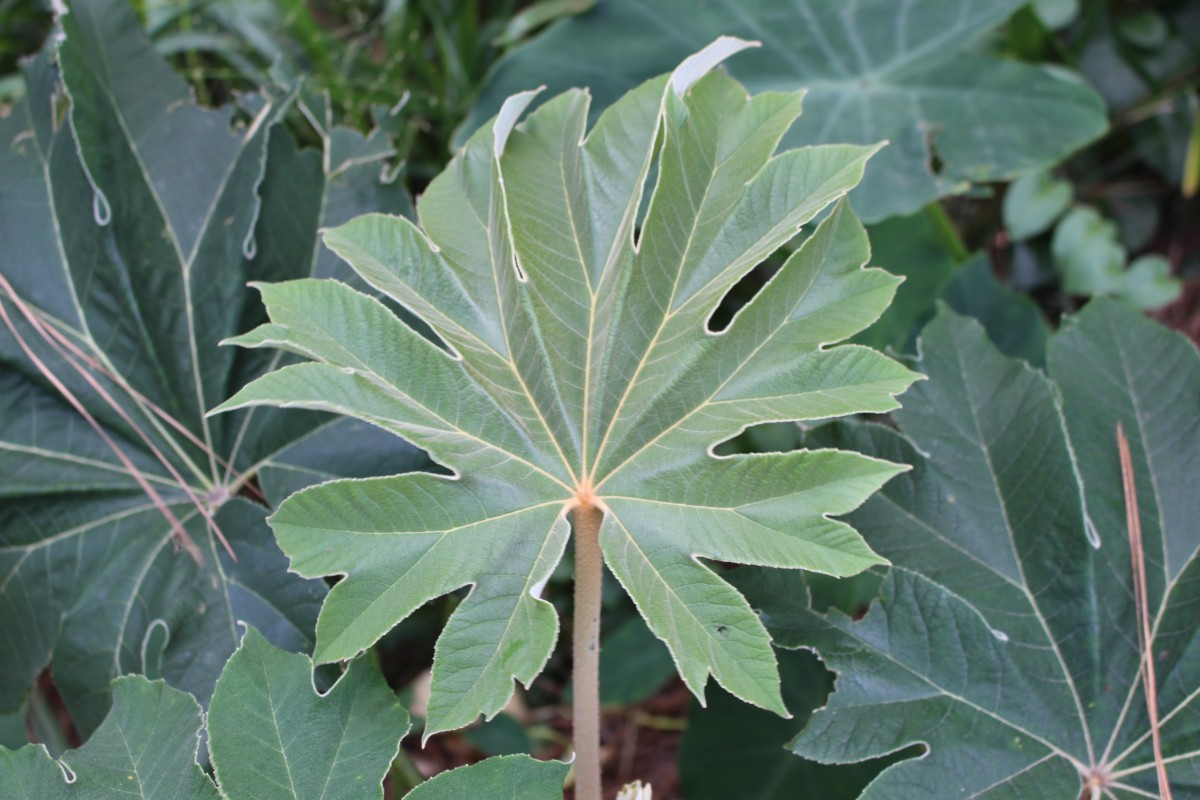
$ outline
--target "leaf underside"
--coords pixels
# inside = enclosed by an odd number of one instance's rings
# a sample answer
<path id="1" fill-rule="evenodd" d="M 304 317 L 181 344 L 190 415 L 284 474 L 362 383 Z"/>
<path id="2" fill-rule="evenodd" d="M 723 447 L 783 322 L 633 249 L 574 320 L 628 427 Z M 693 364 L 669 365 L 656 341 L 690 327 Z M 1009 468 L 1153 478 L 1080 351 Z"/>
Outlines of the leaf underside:
<path id="1" fill-rule="evenodd" d="M 913 470 L 866 503 L 851 517 L 869 542 L 896 563 L 882 589 L 882 600 L 861 621 L 810 612 L 802 603 L 803 592 L 784 576 L 742 584 L 781 645 L 813 647 L 839 675 L 836 692 L 793 744 L 796 753 L 825 762 L 855 762 L 923 743 L 930 752 L 887 769 L 862 796 L 989 797 L 1159 797 L 1136 623 L 1130 548 L 1116 439 L 1118 422 L 1130 439 L 1143 537 L 1163 756 L 1175 798 L 1200 796 L 1200 556 L 1195 524 L 1200 506 L 1194 483 L 1200 461 L 1200 358 L 1191 344 L 1115 301 L 1097 300 L 1065 325 L 1049 342 L 1049 377 L 995 351 L 978 325 L 944 311 L 924 332 L 918 365 L 930 378 L 896 417 L 905 436 L 874 425 L 835 425 L 820 441 L 913 465 Z"/>
<path id="2" fill-rule="evenodd" d="M 585 501 L 603 510 L 600 542 L 607 564 L 670 650 L 686 683 L 699 697 L 710 674 L 741 698 L 785 715 L 769 638 L 745 600 L 698 558 L 853 574 L 881 561 L 846 524 L 829 518 L 852 510 L 900 468 L 850 452 L 822 451 L 716 458 L 709 449 L 755 423 L 888 411 L 916 375 L 872 350 L 856 346 L 828 347 L 869 325 L 890 302 L 897 279 L 864 266 L 869 255 L 865 231 L 840 198 L 856 184 L 874 147 L 826 146 L 774 153 L 779 140 L 801 110 L 798 93 L 768 93 L 752 96 L 714 65 L 746 44 L 722 38 L 668 75 L 649 81 L 608 109 L 588 132 L 588 93 L 567 91 L 516 124 L 534 93 L 514 96 L 432 183 L 418 203 L 419 226 L 400 218 L 371 214 L 328 232 L 325 239 L 373 288 L 422 318 L 446 346 L 438 347 L 415 333 L 380 303 L 337 282 L 306 281 L 259 286 L 272 322 L 234 341 L 245 346 L 281 348 L 311 360 L 265 375 L 220 408 L 265 404 L 313 408 L 359 417 L 414 442 L 452 472 L 330 483 L 294 494 L 270 520 L 281 546 L 302 576 L 345 576 L 331 591 L 317 624 L 317 662 L 352 658 L 426 601 L 470 585 L 437 644 L 426 735 L 458 727 L 503 708 L 517 679 L 528 685 L 542 668 L 557 638 L 557 615 L 539 593 L 569 541 L 569 513 Z M 724 331 L 710 332 L 707 322 L 730 287 L 825 209 L 828 216 Z M 638 219 L 644 187 L 653 166 L 658 168 L 643 221 Z"/>

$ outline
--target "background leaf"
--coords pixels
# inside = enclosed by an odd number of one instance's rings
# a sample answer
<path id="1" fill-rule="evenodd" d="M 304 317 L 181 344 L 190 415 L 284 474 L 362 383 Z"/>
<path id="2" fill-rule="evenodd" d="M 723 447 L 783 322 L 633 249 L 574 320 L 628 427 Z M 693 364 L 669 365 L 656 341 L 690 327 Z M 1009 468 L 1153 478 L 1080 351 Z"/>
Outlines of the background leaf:
<path id="1" fill-rule="evenodd" d="M 1069 206 L 1073 195 L 1073 188 L 1069 182 L 1057 179 L 1046 171 L 1023 176 L 1012 183 L 1005 193 L 1003 208 L 1004 224 L 1014 240 L 1021 241 L 1048 230 Z"/>
<path id="2" fill-rule="evenodd" d="M 79 0 L 61 20 L 65 39 L 25 67 L 26 97 L 0 125 L 4 193 L 0 235 L 8 243 L 0 272 L 0 466 L 6 478 L 0 493 L 0 637 L 9 668 L 0 684 L 0 709 L 16 709 L 48 662 L 80 732 L 88 733 L 105 717 L 110 680 L 131 671 L 159 677 L 207 702 L 218 673 L 239 640 L 235 620 L 249 621 L 279 647 L 307 650 L 325 585 L 291 576 L 268 528 L 255 474 L 267 464 L 285 464 L 299 452 L 280 453 L 300 438 L 325 430 L 329 443 L 354 447 L 354 474 L 409 469 L 424 458 L 398 439 L 338 437 L 346 423 L 309 413 L 263 412 L 205 421 L 206 407 L 269 366 L 271 361 L 216 348 L 217 341 L 261 320 L 262 313 L 243 283 L 255 275 L 303 276 L 320 266 L 316 229 L 332 206 L 353 214 L 356 201 L 376 203 L 377 162 L 326 176 L 320 155 L 299 151 L 276 121 L 291 97 L 248 99 L 251 116 L 196 106 L 186 86 L 153 51 L 128 4 L 114 0 Z M 327 466 L 348 460 L 336 447 L 328 452 Z M 64 84 L 57 83 L 52 57 L 60 61 Z M 295 188 L 303 187 L 303 204 L 290 199 Z"/>
<path id="3" fill-rule="evenodd" d="M 913 215 L 889 219 L 868 228 L 874 263 L 905 280 L 897 289 L 896 298 L 877 322 L 853 338 L 856 342 L 886 351 L 889 347 L 898 352 L 913 352 L 918 332 L 932 316 L 936 299 L 945 291 L 962 266 L 961 260 L 947 248 L 930 213 L 920 212 Z"/>
<path id="4" fill-rule="evenodd" d="M 739 59 L 730 70 L 753 91 L 808 89 L 805 115 L 786 138 L 787 145 L 845 142 L 866 144 L 887 140 L 892 143 L 875 158 L 852 202 L 867 222 L 913 212 L 935 198 L 964 191 L 973 182 L 1004 180 L 1048 166 L 1105 132 L 1104 104 L 1094 92 L 1064 72 L 999 59 L 963 49 L 1001 23 L 1023 4 L 1017 0 L 917 0 L 898 8 L 888 0 L 872 0 L 849 5 L 829 0 L 722 2 L 600 0 L 589 13 L 557 23 L 541 36 L 501 59 L 462 131 L 471 132 L 497 111 L 506 95 L 546 83 L 553 92 L 577 85 L 590 87 L 600 110 L 643 79 L 661 72 L 720 33 L 762 41 L 764 49 Z"/>
<path id="5" fill-rule="evenodd" d="M 863 796 L 888 797 L 899 786 L 937 798 L 989 792 L 1001 796 L 1074 796 L 1090 780 L 1112 798 L 1143 796 L 1156 789 L 1132 600 L 1132 573 L 1115 439 L 1117 421 L 1130 431 L 1149 573 L 1149 602 L 1164 750 L 1173 787 L 1184 797 L 1194 790 L 1199 745 L 1194 724 L 1196 623 L 1197 545 L 1188 523 L 1197 501 L 1183 478 L 1196 467 L 1200 362 L 1193 346 L 1115 301 L 1095 301 L 1050 341 L 1050 379 L 996 352 L 977 325 L 943 312 L 923 335 L 920 367 L 931 376 L 897 419 L 912 442 L 880 426 L 835 427 L 824 441 L 911 463 L 915 468 L 858 511 L 852 519 L 895 565 L 881 589 L 882 600 L 860 621 L 805 611 L 795 592 L 748 593 L 781 644 L 815 647 L 839 676 L 836 691 L 793 745 L 798 753 L 827 762 L 856 761 L 922 743 L 929 754 L 888 768 Z"/>
<path id="6" fill-rule="evenodd" d="M 520 754 L 493 758 L 442 773 L 416 787 L 405 796 L 408 800 L 458 800 L 464 797 L 484 797 L 497 800 L 561 800 L 563 783 L 569 770 L 569 765 L 556 761 L 544 762 Z"/>
<path id="7" fill-rule="evenodd" d="M 13 751 L 0 748 L 0 787 L 4 797 L 81 800 L 130 796 L 150 800 L 271 800 L 275 798 L 383 798 L 382 782 L 410 721 L 381 676 L 364 661 L 354 661 L 326 695 L 318 697 L 311 682 L 312 662 L 305 656 L 284 653 L 270 645 L 258 632 L 249 628 L 239 649 L 224 667 L 207 719 L 207 734 L 220 791 L 196 762 L 202 724 L 201 710 L 194 698 L 159 681 L 152 682 L 140 676 L 121 677 L 113 685 L 113 708 L 85 745 L 62 756 L 62 770 L 39 744 Z"/>
<path id="8" fill-rule="evenodd" d="M 779 652 L 780 673 L 785 702 L 795 719 L 787 720 L 742 703 L 724 692 L 714 692 L 706 709 L 694 702 L 688 714 L 688 726 L 679 751 L 679 771 L 683 793 L 690 800 L 724 800 L 734 797 L 750 800 L 816 796 L 830 800 L 854 800 L 884 764 L 870 763 L 846 767 L 818 764 L 795 755 L 786 746 L 803 726 L 812 710 L 822 705 L 832 683 L 829 674 L 811 652 Z"/>
<path id="9" fill-rule="evenodd" d="M 974 318 L 984 327 L 991 342 L 1005 355 L 1023 359 L 1035 366 L 1044 366 L 1046 346 L 1051 330 L 1043 313 L 1030 298 L 1000 283 L 993 274 L 988 259 L 980 254 L 963 265 L 943 293 L 942 300 L 957 313 Z"/>
<path id="10" fill-rule="evenodd" d="M 271 646 L 256 630 L 248 629 L 239 650 L 231 657 L 214 691 L 208 726 L 212 760 L 222 792 L 232 798 L 340 798 L 383 798 L 382 781 L 397 752 L 399 740 L 409 730 L 409 717 L 377 671 L 362 659 L 353 662 L 328 693 L 318 697 L 312 683 L 312 661 L 305 656 L 285 653 Z"/>

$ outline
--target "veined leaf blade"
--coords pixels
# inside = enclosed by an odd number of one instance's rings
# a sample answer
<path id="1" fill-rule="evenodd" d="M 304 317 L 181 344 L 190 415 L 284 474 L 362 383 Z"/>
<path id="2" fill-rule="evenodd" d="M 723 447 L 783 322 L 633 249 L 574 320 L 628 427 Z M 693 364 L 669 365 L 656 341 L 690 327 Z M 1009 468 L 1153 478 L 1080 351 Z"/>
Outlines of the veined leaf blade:
<path id="1" fill-rule="evenodd" d="M 882 562 L 846 523 L 829 518 L 855 508 L 899 469 L 883 461 L 834 452 L 745 459 L 715 459 L 710 448 L 754 423 L 887 410 L 918 375 L 862 347 L 828 348 L 870 324 L 889 303 L 897 281 L 880 270 L 863 269 L 870 255 L 864 230 L 843 201 L 724 332 L 709 331 L 708 318 L 732 285 L 855 185 L 875 147 L 823 147 L 773 154 L 780 138 L 801 108 L 798 94 L 772 93 L 752 97 L 714 66 L 747 43 L 723 39 L 613 105 L 588 134 L 586 94 L 568 92 L 519 121 L 533 94 L 516 95 L 470 140 L 418 203 L 419 225 L 376 215 L 331 230 L 328 241 L 367 282 L 425 321 L 451 352 L 440 351 L 340 289 L 310 287 L 302 304 L 285 307 L 264 291 L 272 321 L 238 343 L 281 348 L 314 360 L 265 376 L 227 404 L 297 405 L 347 413 L 412 439 L 455 475 L 335 482 L 303 491 L 284 503 L 271 521 L 296 571 L 309 577 L 340 575 L 318 622 L 318 661 L 345 659 L 367 648 L 423 602 L 471 586 L 436 645 L 428 733 L 462 726 L 505 705 L 515 680 L 528 684 L 544 665 L 557 635 L 557 620 L 538 595 L 566 546 L 570 514 L 589 504 L 600 510 L 603 557 L 635 599 L 655 634 L 666 641 L 687 684 L 701 698 L 709 674 L 741 698 L 784 714 L 769 636 L 739 593 L 698 559 L 704 557 L 851 574 Z M 664 142 L 655 186 L 642 187 L 659 141 Z M 636 246 L 633 225 L 645 191 L 652 196 Z"/>
<path id="2" fill-rule="evenodd" d="M 1183 519 L 1196 498 L 1184 485 L 1200 450 L 1193 407 L 1200 392 L 1200 356 L 1191 344 L 1116 301 L 1099 300 L 1068 321 L 1050 341 L 1049 377 L 996 351 L 979 325 L 943 310 L 922 335 L 918 365 L 930 378 L 915 391 L 925 400 L 897 414 L 903 434 L 879 426 L 842 424 L 816 432 L 817 441 L 912 464 L 914 470 L 890 483 L 851 517 L 869 543 L 896 564 L 883 585 L 880 602 L 861 620 L 811 611 L 799 581 L 783 575 L 738 580 L 780 644 L 813 647 L 839 676 L 835 692 L 792 746 L 800 755 L 834 763 L 854 762 L 921 743 L 930 749 L 921 759 L 901 761 L 885 770 L 863 796 L 886 798 L 899 787 L 931 797 L 1072 795 L 1092 788 L 1114 797 L 1154 796 L 1158 792 L 1133 588 L 1134 579 L 1116 438 L 1117 425 L 1136 431 L 1134 474 L 1142 513 L 1151 633 L 1145 652 L 1154 659 L 1163 757 L 1172 789 L 1188 794 L 1200 755 L 1195 720 L 1200 552 Z"/>

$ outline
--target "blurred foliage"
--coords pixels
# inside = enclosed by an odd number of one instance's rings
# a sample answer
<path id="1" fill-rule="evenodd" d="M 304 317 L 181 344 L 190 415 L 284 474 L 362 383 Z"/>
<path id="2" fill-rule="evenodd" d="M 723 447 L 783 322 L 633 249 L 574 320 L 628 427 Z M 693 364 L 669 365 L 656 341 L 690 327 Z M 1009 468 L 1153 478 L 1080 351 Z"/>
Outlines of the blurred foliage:
<path id="1" fill-rule="evenodd" d="M 37 51 L 52 28 L 53 18 L 49 0 L 0 0 L 0 116 L 7 112 L 8 106 L 12 99 L 23 91 L 23 83 L 17 72 L 18 60 Z"/>
<path id="2" fill-rule="evenodd" d="M 303 77 L 311 87 L 328 93 L 335 121 L 364 129 L 373 124 L 375 107 L 404 108 L 403 125 L 397 127 L 396 149 L 408 162 L 408 176 L 420 184 L 437 173 L 450 155 L 446 145 L 451 130 L 466 112 L 489 64 L 504 50 L 497 41 L 520 4 L 517 0 L 255 0 L 140 0 L 142 17 L 161 50 L 172 55 L 203 98 L 238 88 Z"/>
<path id="3" fill-rule="evenodd" d="M 236 93 L 288 85 L 302 78 L 310 116 L 321 117 L 319 94 L 327 94 L 333 123 L 368 131 L 382 123 L 392 137 L 411 189 L 418 190 L 449 161 L 451 132 L 469 110 L 490 65 L 508 49 L 559 16 L 587 9 L 593 0 L 305 0 L 134 0 L 134 5 L 159 52 L 170 59 L 193 88 L 202 104 L 219 105 L 231 100 Z M 0 108 L 21 90 L 15 75 L 17 59 L 38 50 L 52 26 L 51 0 L 0 0 Z M 309 144 L 317 144 L 317 134 L 298 124 L 293 128 Z"/>
<path id="4" fill-rule="evenodd" d="M 1200 166 L 1187 152 L 1200 150 L 1200 125 L 1200 4 L 1183 0 L 1136 2 L 1121 0 L 1042 0 L 1014 15 L 1000 46 L 1013 57 L 1074 68 L 1106 99 L 1112 124 L 1111 133 L 1054 170 L 1019 180 L 1006 189 L 999 217 L 979 243 L 993 245 L 997 262 L 1018 289 L 1035 292 L 1052 318 L 1077 306 L 1074 298 L 1102 294 L 1118 296 L 1144 309 L 1159 308 L 1178 299 L 1187 283 L 1196 284 L 1200 266 L 1194 227 L 1186 222 L 1195 215 L 1194 187 Z"/>

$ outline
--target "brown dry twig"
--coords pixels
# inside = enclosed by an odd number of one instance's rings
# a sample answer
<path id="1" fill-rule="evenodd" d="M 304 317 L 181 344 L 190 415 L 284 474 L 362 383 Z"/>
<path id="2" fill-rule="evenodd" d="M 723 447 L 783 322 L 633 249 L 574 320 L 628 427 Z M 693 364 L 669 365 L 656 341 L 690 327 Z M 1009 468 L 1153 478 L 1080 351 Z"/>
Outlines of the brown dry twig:
<path id="1" fill-rule="evenodd" d="M 1148 606 L 1144 552 L 1136 492 L 1136 485 L 1129 444 L 1120 422 L 1117 423 L 1116 434 L 1124 491 L 1127 526 L 1130 542 L 1139 646 L 1141 654 L 1141 670 L 1151 730 L 1160 797 L 1164 800 L 1171 800 L 1171 794 L 1161 747 L 1155 673 L 1154 668 Z"/>

